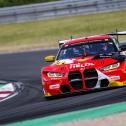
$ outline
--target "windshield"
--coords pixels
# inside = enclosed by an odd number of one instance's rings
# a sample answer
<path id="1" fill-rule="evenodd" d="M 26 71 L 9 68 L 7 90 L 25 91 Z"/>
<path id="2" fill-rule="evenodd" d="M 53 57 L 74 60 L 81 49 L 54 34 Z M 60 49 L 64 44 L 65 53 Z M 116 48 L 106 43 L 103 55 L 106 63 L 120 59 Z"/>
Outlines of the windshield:
<path id="1" fill-rule="evenodd" d="M 66 45 L 63 47 L 61 49 L 57 57 L 57 60 L 72 58 L 77 57 L 87 56 L 99 54 L 105 54 L 115 52 L 117 52 L 117 48 L 113 42 L 112 40 L 108 39 L 106 40 L 99 40 L 91 42 L 85 42 L 77 44 L 71 45 Z"/>

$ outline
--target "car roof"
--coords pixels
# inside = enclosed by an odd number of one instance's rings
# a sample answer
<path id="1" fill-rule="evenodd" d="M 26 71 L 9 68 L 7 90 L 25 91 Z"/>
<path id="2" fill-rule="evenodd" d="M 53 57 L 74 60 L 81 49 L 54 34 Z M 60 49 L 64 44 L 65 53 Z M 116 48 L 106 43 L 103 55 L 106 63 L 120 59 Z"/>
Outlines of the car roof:
<path id="1" fill-rule="evenodd" d="M 80 38 L 69 40 L 66 42 L 65 41 L 65 45 L 69 45 L 79 43 L 90 41 L 101 40 L 111 38 L 113 37 L 109 35 L 95 35 L 97 36 L 92 36 L 81 38 Z"/>

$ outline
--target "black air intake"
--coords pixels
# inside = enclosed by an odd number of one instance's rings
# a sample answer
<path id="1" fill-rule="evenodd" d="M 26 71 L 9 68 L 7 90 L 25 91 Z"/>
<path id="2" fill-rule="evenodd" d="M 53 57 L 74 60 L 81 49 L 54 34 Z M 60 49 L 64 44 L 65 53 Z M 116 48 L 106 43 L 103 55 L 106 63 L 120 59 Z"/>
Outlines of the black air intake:
<path id="1" fill-rule="evenodd" d="M 70 89 L 68 85 L 61 85 L 60 90 L 61 88 L 62 93 L 69 93 L 70 91 Z"/>
<path id="2" fill-rule="evenodd" d="M 98 79 L 98 74 L 95 68 L 90 68 L 92 69 L 85 69 L 84 72 L 84 76 L 85 84 L 87 88 L 94 88 L 96 86 Z"/>
<path id="3" fill-rule="evenodd" d="M 100 88 L 101 87 L 108 87 L 109 83 L 109 80 L 108 79 L 105 79 L 101 80 Z"/>
<path id="4" fill-rule="evenodd" d="M 78 90 L 82 89 L 83 88 L 82 77 L 81 73 L 78 71 L 71 71 L 68 76 L 68 77 L 70 84 L 71 85 L 73 89 Z"/>

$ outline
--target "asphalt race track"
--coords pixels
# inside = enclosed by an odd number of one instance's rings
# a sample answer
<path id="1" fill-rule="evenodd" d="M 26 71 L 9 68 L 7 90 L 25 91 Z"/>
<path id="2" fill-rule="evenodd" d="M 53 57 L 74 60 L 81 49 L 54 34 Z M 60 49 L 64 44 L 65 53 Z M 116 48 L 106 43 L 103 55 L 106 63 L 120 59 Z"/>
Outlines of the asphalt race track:
<path id="1" fill-rule="evenodd" d="M 97 91 L 87 92 L 82 94 L 66 97 L 51 100 L 47 100 L 43 97 L 41 83 L 40 71 L 43 66 L 47 65 L 48 64 L 43 61 L 44 56 L 52 54 L 56 54 L 57 50 L 54 49 L 50 50 L 46 50 L 27 52 L 22 53 L 4 54 L 0 54 L 0 80 L 20 81 L 24 84 L 22 89 L 17 96 L 14 97 L 6 101 L 0 103 L 0 124 L 13 122 L 15 121 L 28 119 L 32 118 L 43 117 L 55 114 L 67 112 L 76 110 L 85 109 L 98 106 L 125 101 L 126 101 L 126 87 L 107 90 Z"/>

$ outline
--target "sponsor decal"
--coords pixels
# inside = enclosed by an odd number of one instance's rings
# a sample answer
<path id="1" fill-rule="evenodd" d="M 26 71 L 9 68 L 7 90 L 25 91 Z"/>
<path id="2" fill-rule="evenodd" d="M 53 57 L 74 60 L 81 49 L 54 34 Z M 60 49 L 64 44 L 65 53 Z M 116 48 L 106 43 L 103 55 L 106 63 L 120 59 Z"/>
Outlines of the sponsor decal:
<path id="1" fill-rule="evenodd" d="M 54 85 L 50 85 L 49 88 L 52 89 L 59 89 L 60 87 L 60 85 L 58 84 L 52 84 Z"/>
<path id="2" fill-rule="evenodd" d="M 120 78 L 121 77 L 117 75 L 115 76 L 110 76 L 110 79 L 113 80 L 119 80 Z"/>
<path id="3" fill-rule="evenodd" d="M 87 66 L 94 66 L 94 64 L 92 63 L 88 63 L 80 64 L 82 63 L 79 63 L 75 64 L 70 64 L 70 69 L 77 68 L 85 68 Z"/>
<path id="4" fill-rule="evenodd" d="M 49 78 L 52 80 L 61 80 L 61 77 L 52 77 L 54 78 Z"/>

